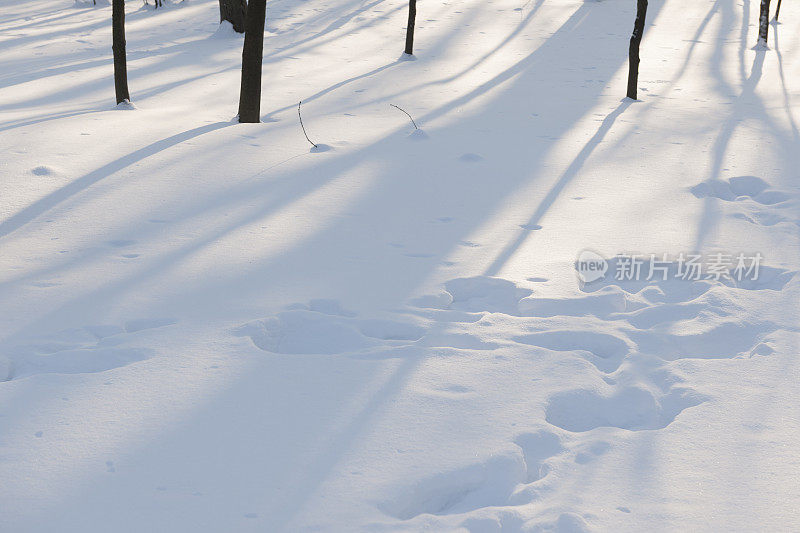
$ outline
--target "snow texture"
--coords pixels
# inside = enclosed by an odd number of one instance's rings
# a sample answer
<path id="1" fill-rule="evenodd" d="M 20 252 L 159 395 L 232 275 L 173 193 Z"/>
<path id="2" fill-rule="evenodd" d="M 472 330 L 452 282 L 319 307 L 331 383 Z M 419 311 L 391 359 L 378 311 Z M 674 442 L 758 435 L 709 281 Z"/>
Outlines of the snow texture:
<path id="1" fill-rule="evenodd" d="M 627 51 L 636 2 L 567 0 L 420 1 L 413 58 L 401 57 L 408 2 L 275 0 L 267 3 L 261 124 L 237 124 L 242 37 L 218 20 L 218 2 L 207 0 L 126 5 L 130 105 L 114 106 L 109 3 L 80 0 L 0 1 L 0 532 L 403 532 L 800 531 L 800 364 L 800 139 L 799 126 L 800 34 L 783 29 L 800 16 L 796 3 L 786 2 L 767 42 L 755 47 L 759 5 L 753 2 L 650 2 L 642 49 L 639 102 L 626 101 Z M 759 277 L 716 276 L 680 280 L 680 253 L 761 255 Z M 585 250 L 607 260 L 605 276 L 581 282 L 574 260 Z M 641 269 L 665 274 L 635 279 L 616 276 L 631 253 L 642 254 Z M 296 118 L 301 99 L 304 124 L 318 147 L 311 150 Z M 420 130 L 390 103 L 410 113 Z"/>

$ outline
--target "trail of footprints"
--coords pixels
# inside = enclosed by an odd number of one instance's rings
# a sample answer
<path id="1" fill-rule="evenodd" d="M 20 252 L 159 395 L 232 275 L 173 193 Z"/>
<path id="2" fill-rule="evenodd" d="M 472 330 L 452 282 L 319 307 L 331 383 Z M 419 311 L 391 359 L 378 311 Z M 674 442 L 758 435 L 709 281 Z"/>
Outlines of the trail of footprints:
<path id="1" fill-rule="evenodd" d="M 332 300 L 317 300 L 294 306 L 274 316 L 238 327 L 236 334 L 249 337 L 260 349 L 277 354 L 334 354 L 398 356 L 400 347 L 440 347 L 455 350 L 488 350 L 514 345 L 555 352 L 566 358 L 580 358 L 592 365 L 608 386 L 606 393 L 580 388 L 555 392 L 546 401 L 541 431 L 518 435 L 510 449 L 462 469 L 437 475 L 397 489 L 392 497 L 378 504 L 385 513 L 405 521 L 421 515 L 455 515 L 483 508 L 522 505 L 539 499 L 547 492 L 549 465 L 554 461 L 572 461 L 583 465 L 609 450 L 610 444 L 580 437 L 596 428 L 615 428 L 631 431 L 658 430 L 669 426 L 682 411 L 708 400 L 689 387 L 669 369 L 668 362 L 684 358 L 707 359 L 764 356 L 771 354 L 770 335 L 779 329 L 777 325 L 750 315 L 737 303 L 745 294 L 737 291 L 780 291 L 795 278 L 795 272 L 764 266 L 757 281 L 738 282 L 732 279 L 688 281 L 668 277 L 667 281 L 619 282 L 610 277 L 585 287 L 574 297 L 557 299 L 537 298 L 530 290 L 503 279 L 482 276 L 449 280 L 442 292 L 413 300 L 405 313 L 381 319 L 360 318 Z M 493 318 L 509 317 L 523 324 L 528 332 L 503 338 L 480 335 L 481 327 L 492 330 Z M 565 513 L 555 521 L 580 528 L 581 516 Z"/>

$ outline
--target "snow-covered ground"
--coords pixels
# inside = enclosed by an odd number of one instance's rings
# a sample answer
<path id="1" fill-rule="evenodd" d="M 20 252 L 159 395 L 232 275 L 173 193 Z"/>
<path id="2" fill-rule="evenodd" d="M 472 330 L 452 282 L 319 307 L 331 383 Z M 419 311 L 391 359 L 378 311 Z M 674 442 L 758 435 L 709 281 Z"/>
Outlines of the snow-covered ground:
<path id="1" fill-rule="evenodd" d="M 406 0 L 269 0 L 261 124 L 235 124 L 242 39 L 219 25 L 215 0 L 172 2 L 157 11 L 129 1 L 127 17 L 129 84 L 136 110 L 114 109 L 109 6 L 60 0 L 0 1 L 0 532 L 596 531 L 800 531 L 800 308 L 800 87 L 800 6 L 787 1 L 765 51 L 754 51 L 758 1 L 651 1 L 643 45 L 639 102 L 623 101 L 635 2 L 619 0 L 420 0 L 414 61 L 402 61 Z M 762 258 L 757 279 L 678 279 L 683 257 L 699 251 L 707 268 L 715 254 Z M 584 249 L 610 259 L 605 278 L 581 284 L 574 263 Z M 627 254 L 644 256 L 641 280 L 619 280 Z M 296 104 L 300 99 L 310 138 L 331 148 L 312 153 L 298 125 Z M 667 254 L 666 276 L 648 276 Z M 390 103 L 409 111 L 421 131 Z"/>

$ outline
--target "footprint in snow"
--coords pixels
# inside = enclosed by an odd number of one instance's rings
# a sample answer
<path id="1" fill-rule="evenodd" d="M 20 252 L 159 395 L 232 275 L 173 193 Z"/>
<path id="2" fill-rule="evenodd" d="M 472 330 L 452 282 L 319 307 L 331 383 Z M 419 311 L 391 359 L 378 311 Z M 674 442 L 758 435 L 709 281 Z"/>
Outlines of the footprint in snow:
<path id="1" fill-rule="evenodd" d="M 11 355 L 7 357 L 0 356 L 0 381 L 8 381 L 40 374 L 69 374 L 102 372 L 151 358 L 155 354 L 150 349 L 138 347 L 124 347 L 118 346 L 127 339 L 123 334 L 137 332 L 150 327 L 158 327 L 176 322 L 174 320 L 148 319 L 143 321 L 130 321 L 124 327 L 115 325 L 96 325 L 70 329 L 31 339 L 26 342 L 9 347 L 6 351 Z"/>
<path id="2" fill-rule="evenodd" d="M 40 166 L 34 167 L 31 171 L 34 175 L 39 176 L 50 176 L 55 174 L 57 172 L 51 167 L 42 165 Z"/>
<path id="3" fill-rule="evenodd" d="M 460 514 L 483 508 L 507 505 L 510 497 L 520 483 L 524 483 L 527 478 L 526 464 L 521 451 L 517 450 L 497 454 L 477 462 L 441 472 L 411 482 L 403 486 L 390 488 L 386 497 L 377 505 L 383 512 L 400 520 L 409 520 L 424 514 L 443 516 Z"/>
<path id="4" fill-rule="evenodd" d="M 763 205 L 771 205 L 785 200 L 789 198 L 787 194 L 769 189 L 769 184 L 760 178 L 753 176 L 741 176 L 723 180 L 708 180 L 689 189 L 695 197 L 700 198 L 712 197 L 726 201 L 738 201 L 746 199 L 751 199 Z"/>
<path id="5" fill-rule="evenodd" d="M 771 189 L 769 184 L 760 178 L 753 176 L 739 176 L 724 180 L 708 180 L 691 188 L 690 191 L 697 199 L 712 198 L 735 204 L 736 212 L 730 215 L 735 218 L 741 219 L 753 224 L 763 226 L 771 226 L 784 222 L 791 222 L 788 218 L 780 214 L 780 209 L 786 206 L 789 201 L 796 198 L 787 192 Z"/>
<path id="6" fill-rule="evenodd" d="M 558 435 L 546 430 L 519 435 L 514 441 L 515 447 L 469 464 L 441 472 L 416 480 L 405 486 L 390 488 L 388 496 L 378 506 L 383 512 L 402 520 L 409 520 L 424 514 L 443 516 L 461 514 L 485 508 L 527 504 L 538 498 L 536 484 L 548 474 L 550 461 L 562 454 L 565 450 Z"/>
<path id="7" fill-rule="evenodd" d="M 466 153 L 459 156 L 459 160 L 466 163 L 474 163 L 478 162 L 483 161 L 483 157 L 477 154 L 473 153 Z"/>
<path id="8" fill-rule="evenodd" d="M 542 331 L 514 337 L 514 341 L 523 344 L 539 347 L 558 352 L 574 352 L 586 354 L 586 358 L 602 372 L 609 373 L 616 371 L 625 357 L 630 353 L 631 347 L 622 338 L 612 335 L 589 330 L 582 331 L 574 329 L 560 331 L 556 330 Z"/>
<path id="9" fill-rule="evenodd" d="M 329 355 L 351 353 L 388 346 L 401 346 L 418 341 L 426 332 L 425 328 L 411 322 L 376 318 L 358 318 L 356 314 L 344 309 L 337 300 L 325 299 L 317 299 L 305 304 L 296 304 L 289 306 L 288 310 L 269 317 L 244 324 L 234 330 L 234 335 L 249 337 L 255 346 L 267 352 L 298 355 L 305 354 Z"/>
<path id="10" fill-rule="evenodd" d="M 625 387 L 608 396 L 603 396 L 594 391 L 581 389 L 557 393 L 551 396 L 546 407 L 546 421 L 552 425 L 571 432 L 583 432 L 602 427 L 613 427 L 634 431 L 662 429 L 668 426 L 684 410 L 702 403 L 708 399 L 689 389 L 675 387 L 668 393 L 657 397 L 651 392 L 645 389 L 636 387 Z"/>

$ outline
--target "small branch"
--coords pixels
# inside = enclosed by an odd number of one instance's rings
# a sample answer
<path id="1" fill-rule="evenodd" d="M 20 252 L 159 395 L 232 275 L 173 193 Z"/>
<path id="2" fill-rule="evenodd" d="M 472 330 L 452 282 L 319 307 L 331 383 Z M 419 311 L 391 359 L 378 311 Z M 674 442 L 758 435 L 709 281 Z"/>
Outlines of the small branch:
<path id="1" fill-rule="evenodd" d="M 302 101 L 301 100 L 298 104 L 298 114 L 301 127 L 305 136 L 305 137 L 308 141 L 314 148 L 318 147 L 309 137 L 304 126 L 300 110 Z"/>
<path id="2" fill-rule="evenodd" d="M 419 128 L 411 115 L 406 111 L 398 106 L 394 104 L 390 104 L 390 106 L 394 107 L 406 114 L 409 118 L 417 131 Z"/>

